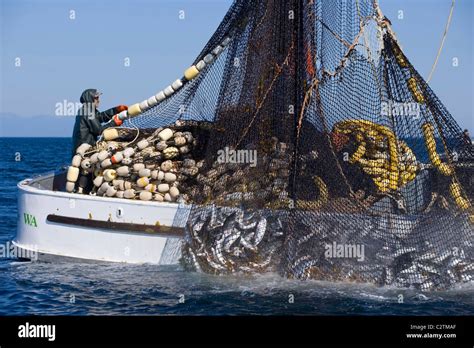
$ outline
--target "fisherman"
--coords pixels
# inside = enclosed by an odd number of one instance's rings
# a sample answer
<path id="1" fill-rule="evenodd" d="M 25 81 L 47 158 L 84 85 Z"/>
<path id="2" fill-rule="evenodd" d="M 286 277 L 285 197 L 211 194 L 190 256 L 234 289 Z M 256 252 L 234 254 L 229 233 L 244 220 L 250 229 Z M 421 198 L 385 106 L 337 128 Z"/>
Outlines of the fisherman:
<path id="1" fill-rule="evenodd" d="M 102 112 L 97 111 L 100 102 L 99 98 L 101 94 L 97 89 L 87 89 L 81 95 L 80 100 L 82 107 L 80 108 L 76 117 L 73 133 L 73 146 L 72 150 L 73 156 L 78 146 L 84 143 L 95 145 L 98 136 L 101 135 L 104 129 L 115 126 L 120 126 L 125 118 L 127 117 L 127 114 L 121 112 L 129 109 L 124 105 L 120 105 Z"/>

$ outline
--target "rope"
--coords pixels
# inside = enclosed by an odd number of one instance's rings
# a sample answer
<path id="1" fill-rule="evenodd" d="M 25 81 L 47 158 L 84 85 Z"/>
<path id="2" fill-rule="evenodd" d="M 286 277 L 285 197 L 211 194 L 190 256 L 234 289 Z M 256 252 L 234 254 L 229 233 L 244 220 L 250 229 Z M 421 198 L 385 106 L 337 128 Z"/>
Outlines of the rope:
<path id="1" fill-rule="evenodd" d="M 98 143 L 103 143 L 102 138 L 100 138 L 96 143 L 96 144 L 95 148 L 84 153 L 84 157 L 85 156 L 101 151 L 103 148 L 100 146 L 96 146 L 100 144 Z M 124 148 L 135 142 L 139 136 L 140 133 L 140 129 L 135 125 L 131 122 L 130 121 L 131 126 L 137 131 L 137 133 L 135 137 L 132 141 L 128 143 L 123 146 Z M 130 129 L 132 128 L 124 127 L 121 129 Z"/>
<path id="2" fill-rule="evenodd" d="M 131 119 L 129 121 L 131 126 L 136 129 L 137 133 L 134 139 L 130 142 L 125 145 L 124 144 L 124 148 L 135 142 L 139 136 L 140 132 L 140 129 L 133 123 Z"/>
<path id="3" fill-rule="evenodd" d="M 340 70 L 344 68 L 347 61 L 352 52 L 358 44 L 358 42 L 365 29 L 365 25 L 368 23 L 369 17 L 366 17 L 363 24 L 360 29 L 352 44 L 349 44 L 345 46 L 349 48 L 348 49 L 346 53 L 342 58 L 339 64 L 335 69 L 333 72 L 329 71 L 325 69 L 322 70 L 323 76 L 326 75 L 331 76 L 333 77 L 337 75 Z"/>
<path id="4" fill-rule="evenodd" d="M 451 21 L 454 9 L 455 1 L 456 0 L 452 0 L 451 8 L 445 28 L 437 55 L 432 67 L 431 71 L 426 81 L 428 83 L 430 81 L 435 70 L 440 56 L 443 48 L 448 31 Z"/>
<path id="5" fill-rule="evenodd" d="M 329 26 L 318 17 L 316 17 L 316 20 L 320 22 L 322 26 L 328 30 L 330 34 L 331 34 L 339 41 L 348 48 L 352 47 L 351 46 L 350 43 L 345 40 L 331 29 Z"/>

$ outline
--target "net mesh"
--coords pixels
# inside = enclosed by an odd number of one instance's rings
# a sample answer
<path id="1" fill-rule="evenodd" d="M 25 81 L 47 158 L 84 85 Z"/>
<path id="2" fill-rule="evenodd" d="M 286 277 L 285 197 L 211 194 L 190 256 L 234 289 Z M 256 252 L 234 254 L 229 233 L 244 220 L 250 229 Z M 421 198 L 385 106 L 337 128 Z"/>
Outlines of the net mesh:
<path id="1" fill-rule="evenodd" d="M 195 60 L 195 65 L 229 37 L 229 42 L 215 60 L 173 95 L 141 115 L 126 122 L 124 127 L 155 128 L 181 120 L 210 123 L 203 155 L 206 160 L 195 180 L 181 191 L 186 192 L 193 204 L 188 218 L 182 259 L 187 268 L 213 273 L 277 271 L 290 278 L 366 282 L 433 289 L 445 288 L 459 282 L 471 281 L 474 273 L 472 190 L 473 146 L 463 138 L 461 129 L 401 50 L 386 19 L 373 1 L 275 0 L 250 1 L 236 0 L 212 37 Z"/>

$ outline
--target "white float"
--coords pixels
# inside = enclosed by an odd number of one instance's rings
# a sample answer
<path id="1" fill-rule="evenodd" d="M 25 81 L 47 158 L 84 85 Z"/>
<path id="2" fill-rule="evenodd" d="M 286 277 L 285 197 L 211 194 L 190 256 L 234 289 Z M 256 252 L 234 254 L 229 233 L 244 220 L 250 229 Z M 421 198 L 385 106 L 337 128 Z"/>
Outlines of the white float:
<path id="1" fill-rule="evenodd" d="M 147 100 L 143 100 L 143 101 L 139 103 L 139 107 L 142 112 L 144 112 L 151 108 L 150 107 L 148 103 L 148 98 Z"/>
<path id="2" fill-rule="evenodd" d="M 206 68 L 206 62 L 205 64 L 204 60 L 199 61 L 196 65 L 196 68 L 200 71 L 204 70 L 205 66 Z"/>
<path id="3" fill-rule="evenodd" d="M 174 81 L 171 86 L 174 91 L 176 92 L 177 91 L 183 86 L 183 82 L 180 80 L 182 79 L 178 79 Z"/>
<path id="4" fill-rule="evenodd" d="M 220 54 L 221 52 L 222 54 L 223 48 L 223 47 L 219 45 L 215 47 L 212 52 L 215 56 L 219 56 Z"/>
<path id="5" fill-rule="evenodd" d="M 149 107 L 151 108 L 152 107 L 159 103 L 158 102 L 155 96 L 151 96 L 153 97 L 148 98 L 147 102 Z"/>
<path id="6" fill-rule="evenodd" d="M 206 55 L 203 59 L 203 61 L 207 64 L 211 64 L 213 62 L 215 58 L 213 54 L 210 53 Z"/>
<path id="7" fill-rule="evenodd" d="M 168 97 L 172 95 L 175 91 L 171 85 L 165 88 L 163 92 L 164 92 L 165 96 Z"/>
<path id="8" fill-rule="evenodd" d="M 164 91 L 162 91 L 158 92 L 155 96 L 156 100 L 159 102 L 160 102 L 166 99 L 166 95 L 165 95 Z"/>

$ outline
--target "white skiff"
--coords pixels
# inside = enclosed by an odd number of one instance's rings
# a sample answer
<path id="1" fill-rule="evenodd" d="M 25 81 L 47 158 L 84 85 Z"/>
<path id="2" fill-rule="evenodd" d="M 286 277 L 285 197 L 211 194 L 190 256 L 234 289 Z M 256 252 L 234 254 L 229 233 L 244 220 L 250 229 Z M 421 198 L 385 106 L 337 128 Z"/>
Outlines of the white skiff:
<path id="1" fill-rule="evenodd" d="M 65 183 L 65 171 L 42 175 L 38 178 L 22 180 L 18 185 L 18 221 L 17 234 L 12 242 L 21 254 L 36 254 L 40 260 L 58 256 L 70 258 L 139 264 L 145 263 L 156 264 L 170 264 L 177 263 L 179 258 L 179 246 L 184 235 L 184 226 L 190 207 L 171 203 L 149 202 L 76 194 L 62 191 Z"/>

